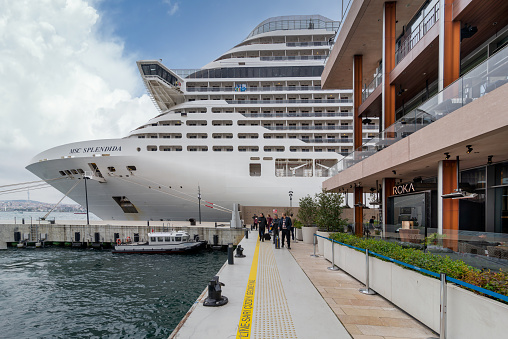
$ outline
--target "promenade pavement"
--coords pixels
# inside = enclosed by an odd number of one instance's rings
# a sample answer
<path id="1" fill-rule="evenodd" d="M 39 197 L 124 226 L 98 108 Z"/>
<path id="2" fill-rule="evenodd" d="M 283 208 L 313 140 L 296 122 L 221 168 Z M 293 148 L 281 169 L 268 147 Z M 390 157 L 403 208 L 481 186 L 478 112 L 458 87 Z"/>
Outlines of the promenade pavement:
<path id="1" fill-rule="evenodd" d="M 295 259 L 332 310 L 354 339 L 439 338 L 437 334 L 380 296 L 363 294 L 357 291 L 365 286 L 343 271 L 334 271 L 326 269 L 332 264 L 322 257 L 316 258 L 309 255 L 313 253 L 313 245 L 300 242 L 291 245 L 291 253 Z"/>

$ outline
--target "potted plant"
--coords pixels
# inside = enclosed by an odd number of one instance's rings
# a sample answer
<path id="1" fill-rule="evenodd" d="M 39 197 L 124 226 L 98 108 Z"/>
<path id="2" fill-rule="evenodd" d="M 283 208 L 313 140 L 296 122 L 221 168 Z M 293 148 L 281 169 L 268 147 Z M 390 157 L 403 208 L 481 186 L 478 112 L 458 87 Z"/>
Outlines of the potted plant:
<path id="1" fill-rule="evenodd" d="M 297 216 L 303 225 L 302 232 L 302 239 L 304 243 L 309 244 L 313 244 L 313 234 L 317 231 L 317 227 L 314 226 L 316 214 L 316 205 L 313 199 L 309 194 L 299 200 L 299 210 Z"/>
<path id="2" fill-rule="evenodd" d="M 315 221 L 318 228 L 317 235 L 328 238 L 331 232 L 343 232 L 346 224 L 347 220 L 341 218 L 342 210 L 343 197 L 341 194 L 323 190 L 323 191 L 315 195 L 316 215 Z M 324 243 L 325 239 L 318 237 L 318 246 L 320 255 L 324 255 Z"/>
<path id="3" fill-rule="evenodd" d="M 303 239 L 302 228 L 303 224 L 298 220 L 295 219 L 294 224 L 293 222 L 293 226 L 295 229 L 295 236 L 296 240 L 302 241 Z"/>

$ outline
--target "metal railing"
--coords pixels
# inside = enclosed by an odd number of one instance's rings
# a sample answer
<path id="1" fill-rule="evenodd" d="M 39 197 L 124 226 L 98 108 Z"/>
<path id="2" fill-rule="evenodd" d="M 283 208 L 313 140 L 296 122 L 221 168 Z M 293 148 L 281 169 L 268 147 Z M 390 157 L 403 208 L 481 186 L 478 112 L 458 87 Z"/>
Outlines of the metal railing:
<path id="1" fill-rule="evenodd" d="M 401 118 L 351 153 L 332 168 L 335 175 L 406 137 L 455 111 L 508 82 L 508 48 L 505 47 L 451 84 L 443 90 Z"/>
<path id="2" fill-rule="evenodd" d="M 326 59 L 329 55 L 313 55 L 311 56 L 261 56 L 260 59 L 262 61 L 289 61 L 308 60 L 322 60 Z"/>
<path id="3" fill-rule="evenodd" d="M 437 22 L 439 18 L 440 2 L 438 2 L 425 16 L 420 22 L 417 27 L 417 28 L 408 33 L 404 36 L 397 42 L 398 46 L 395 53 L 396 63 L 397 64 L 404 58 L 433 26 Z"/>
<path id="4" fill-rule="evenodd" d="M 382 80 L 382 75 L 381 73 L 377 73 L 369 85 L 366 85 L 362 91 L 362 103 L 368 98 L 377 87 L 381 84 Z"/>
<path id="5" fill-rule="evenodd" d="M 335 103 L 352 104 L 352 100 L 346 99 L 313 99 L 305 100 L 299 99 L 297 100 L 225 100 L 229 104 L 281 104 L 279 103 L 288 104 L 326 104 Z"/>
<path id="6" fill-rule="evenodd" d="M 285 91 L 320 91 L 322 90 L 320 86 L 272 86 L 268 87 L 187 87 L 187 92 L 262 92 Z"/>
<path id="7" fill-rule="evenodd" d="M 315 112 L 313 113 L 242 113 L 243 116 L 248 117 L 265 117 L 270 118 L 277 117 L 275 118 L 284 117 L 352 117 L 354 113 L 350 112 L 341 112 L 337 113 L 325 112 L 324 113 L 320 112 Z"/>

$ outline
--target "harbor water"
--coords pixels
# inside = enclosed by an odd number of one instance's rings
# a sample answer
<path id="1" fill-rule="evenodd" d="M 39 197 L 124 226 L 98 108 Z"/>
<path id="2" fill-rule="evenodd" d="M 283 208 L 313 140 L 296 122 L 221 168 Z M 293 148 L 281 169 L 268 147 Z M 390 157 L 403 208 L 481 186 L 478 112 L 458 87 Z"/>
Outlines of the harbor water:
<path id="1" fill-rule="evenodd" d="M 107 251 L 63 248 L 11 249 L 0 251 L 0 325 L 2 338 L 167 338 L 201 293 L 226 260 L 228 254 L 221 252 L 205 252 L 189 255 L 117 255 Z"/>

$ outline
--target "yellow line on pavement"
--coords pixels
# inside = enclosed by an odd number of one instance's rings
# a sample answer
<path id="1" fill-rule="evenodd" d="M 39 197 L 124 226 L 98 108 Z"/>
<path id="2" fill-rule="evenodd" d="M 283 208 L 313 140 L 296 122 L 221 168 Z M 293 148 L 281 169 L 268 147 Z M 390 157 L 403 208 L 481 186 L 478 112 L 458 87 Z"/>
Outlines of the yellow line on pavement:
<path id="1" fill-rule="evenodd" d="M 251 336 L 252 314 L 253 316 L 255 290 L 258 265 L 259 247 L 260 243 L 258 238 L 256 245 L 249 276 L 243 304 L 236 338 L 250 338 Z"/>

